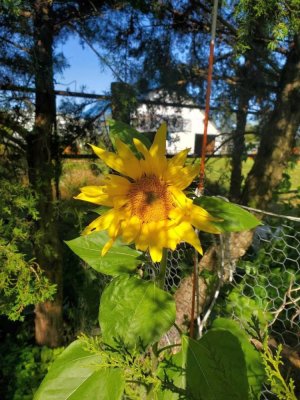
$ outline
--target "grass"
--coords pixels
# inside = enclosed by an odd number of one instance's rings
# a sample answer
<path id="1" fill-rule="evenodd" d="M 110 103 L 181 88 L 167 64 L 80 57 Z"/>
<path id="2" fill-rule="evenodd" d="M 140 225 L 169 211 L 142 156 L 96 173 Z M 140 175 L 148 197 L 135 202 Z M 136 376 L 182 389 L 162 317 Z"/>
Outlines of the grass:
<path id="1" fill-rule="evenodd" d="M 210 182 L 215 183 L 226 182 L 225 186 L 227 190 L 229 188 L 230 174 L 231 169 L 230 164 L 230 157 L 223 157 L 221 158 L 212 158 L 207 161 L 206 166 L 206 177 Z M 289 174 L 291 178 L 291 186 L 290 190 L 297 190 L 300 186 L 300 160 L 298 160 L 293 167 L 289 167 L 285 172 Z M 242 166 L 243 176 L 246 178 L 252 167 L 254 162 L 253 158 L 249 157 L 244 161 Z"/>
<path id="2" fill-rule="evenodd" d="M 107 169 L 104 164 L 100 160 L 90 161 L 79 159 L 77 160 L 65 160 L 63 163 L 62 175 L 60 181 L 60 188 L 61 198 L 66 200 L 70 199 L 79 193 L 79 188 L 90 185 L 99 185 L 99 177 L 102 171 L 106 173 Z"/>
<path id="3" fill-rule="evenodd" d="M 81 160 L 65 160 L 63 164 L 63 171 L 60 184 L 61 195 L 63 199 L 69 199 L 78 194 L 79 192 L 79 188 L 88 185 L 97 185 L 99 182 L 99 175 L 108 171 L 106 166 L 99 160 L 91 161 Z M 205 165 L 206 179 L 212 184 L 222 188 L 225 192 L 229 190 L 230 175 L 231 171 L 230 162 L 230 157 L 210 158 Z M 286 172 L 291 176 L 291 185 L 290 190 L 297 190 L 300 186 L 300 161 L 295 163 L 293 169 L 291 166 Z M 253 164 L 253 159 L 249 157 L 243 163 L 243 176 L 246 177 L 250 170 Z"/>

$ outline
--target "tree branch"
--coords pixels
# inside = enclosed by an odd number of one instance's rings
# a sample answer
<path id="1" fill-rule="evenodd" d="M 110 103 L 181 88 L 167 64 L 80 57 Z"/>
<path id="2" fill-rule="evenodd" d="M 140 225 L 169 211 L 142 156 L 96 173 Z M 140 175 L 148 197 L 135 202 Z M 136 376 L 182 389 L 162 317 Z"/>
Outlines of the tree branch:
<path id="1" fill-rule="evenodd" d="M 26 54 L 30 54 L 30 49 L 25 47 L 21 46 L 20 45 L 5 37 L 1 36 L 0 37 L 0 41 L 6 42 L 7 43 L 22 51 L 28 53 Z"/>
<path id="2" fill-rule="evenodd" d="M 54 94 L 59 96 L 74 97 L 88 98 L 100 100 L 110 100 L 110 96 L 99 94 L 90 93 L 78 92 L 59 90 L 54 90 Z M 36 89 L 32 87 L 20 86 L 7 83 L 3 84 L 0 84 L 0 90 L 5 91 L 11 91 L 33 93 L 37 93 Z"/>
<path id="3" fill-rule="evenodd" d="M 18 139 L 8 134 L 7 134 L 6 130 L 1 127 L 1 124 L 0 126 L 0 132 L 2 137 L 7 139 L 8 141 L 9 142 L 4 144 L 7 146 L 9 146 L 14 148 L 15 149 L 21 150 L 25 153 L 26 147 L 25 143 Z"/>
<path id="4" fill-rule="evenodd" d="M 16 121 L 8 114 L 4 112 L 0 112 L 0 126 L 7 127 L 17 133 L 24 137 L 30 132 L 26 129 Z M 19 145 L 24 147 L 24 144 L 22 140 L 15 138 L 11 138 L 8 134 L 8 136 L 12 142 L 13 141 Z M 0 130 L 4 131 L 4 128 Z"/>

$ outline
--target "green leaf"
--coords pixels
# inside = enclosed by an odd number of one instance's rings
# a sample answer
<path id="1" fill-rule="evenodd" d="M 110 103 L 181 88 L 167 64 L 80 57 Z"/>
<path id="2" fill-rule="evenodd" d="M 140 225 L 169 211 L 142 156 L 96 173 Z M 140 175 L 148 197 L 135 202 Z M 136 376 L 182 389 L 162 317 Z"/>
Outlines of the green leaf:
<path id="1" fill-rule="evenodd" d="M 175 320 L 175 303 L 171 295 L 157 287 L 154 282 L 144 281 L 138 278 L 131 276 L 119 276 L 112 281 L 104 290 L 101 298 L 100 306 L 99 319 L 104 341 L 113 346 L 119 342 L 123 343 L 128 347 L 139 347 L 144 348 L 156 341 L 171 327 Z"/>
<path id="2" fill-rule="evenodd" d="M 122 398 L 124 387 L 124 380 L 121 370 L 117 369 L 100 368 L 100 357 L 85 350 L 83 344 L 79 341 L 75 341 L 58 357 L 51 367 L 35 395 L 33 400 L 118 400 Z"/>
<path id="3" fill-rule="evenodd" d="M 256 399 L 260 398 L 261 388 L 262 390 L 262 385 L 265 380 L 265 371 L 261 356 L 259 352 L 253 347 L 249 341 L 247 334 L 240 328 L 237 322 L 229 319 L 223 318 L 217 318 L 213 323 L 212 328 L 214 329 L 221 330 L 222 329 L 232 333 L 238 340 L 240 344 L 243 351 L 246 365 L 247 373 L 247 378 L 250 392 L 254 397 Z"/>
<path id="4" fill-rule="evenodd" d="M 217 197 L 212 197 L 202 196 L 195 199 L 194 202 L 196 205 L 200 206 L 209 212 L 214 217 L 222 219 L 223 220 L 219 222 L 213 222 L 213 224 L 220 228 L 224 232 L 236 232 L 248 230 L 252 229 L 262 223 L 253 215 L 239 206 L 236 205 Z"/>
<path id="5" fill-rule="evenodd" d="M 109 239 L 108 235 L 104 232 L 96 232 L 88 235 L 78 237 L 78 238 L 65 242 L 70 248 L 77 255 L 94 269 L 99 272 L 108 275 L 116 276 L 122 274 L 132 273 L 142 261 L 138 259 L 142 253 L 122 244 L 118 239 L 105 256 L 101 256 L 101 252 L 103 247 Z"/>
<path id="6" fill-rule="evenodd" d="M 159 364 L 158 369 L 157 375 L 162 381 L 162 389 L 158 392 L 157 397 L 158 400 L 182 400 L 187 399 L 191 400 L 191 394 L 188 396 L 186 388 L 186 373 L 185 369 L 186 365 L 186 360 L 187 346 L 183 346 L 181 351 L 165 359 Z M 184 338 L 184 339 L 186 343 L 186 339 Z"/>
<path id="7" fill-rule="evenodd" d="M 108 120 L 109 128 L 109 135 L 115 149 L 115 141 L 117 137 L 123 142 L 128 145 L 134 154 L 140 157 L 140 155 L 137 151 L 133 143 L 133 138 L 137 138 L 143 143 L 144 143 L 146 147 L 150 148 L 151 144 L 150 140 L 143 134 L 137 131 L 130 126 L 122 122 L 113 120 Z"/>
<path id="8" fill-rule="evenodd" d="M 89 211 L 93 212 L 99 215 L 103 215 L 103 214 L 111 209 L 111 207 L 103 206 L 98 206 L 98 207 L 90 209 Z"/>
<path id="9" fill-rule="evenodd" d="M 198 341 L 191 339 L 188 340 L 186 367 L 186 373 L 187 385 L 195 399 L 200 400 L 248 400 L 248 387 L 244 357 L 240 344 L 237 338 L 229 332 L 222 330 L 211 330 Z"/>

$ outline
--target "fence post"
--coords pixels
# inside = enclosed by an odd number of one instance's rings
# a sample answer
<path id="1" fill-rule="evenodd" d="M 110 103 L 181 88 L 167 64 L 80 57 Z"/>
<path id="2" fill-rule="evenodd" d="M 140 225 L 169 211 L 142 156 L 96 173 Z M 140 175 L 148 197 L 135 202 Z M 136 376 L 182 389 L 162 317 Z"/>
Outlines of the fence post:
<path id="1" fill-rule="evenodd" d="M 112 118 L 125 123 L 130 124 L 131 119 L 131 115 L 135 110 L 137 105 L 136 94 L 134 88 L 130 85 L 126 83 L 120 82 L 113 82 L 111 85 L 111 100 Z"/>

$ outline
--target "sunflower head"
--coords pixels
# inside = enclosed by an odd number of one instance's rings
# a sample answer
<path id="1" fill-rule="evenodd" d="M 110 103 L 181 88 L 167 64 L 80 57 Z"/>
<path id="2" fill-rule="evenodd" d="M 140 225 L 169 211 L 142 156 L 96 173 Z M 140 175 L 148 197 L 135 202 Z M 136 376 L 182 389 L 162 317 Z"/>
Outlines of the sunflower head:
<path id="1" fill-rule="evenodd" d="M 153 221 L 168 220 L 169 212 L 173 207 L 173 203 L 171 193 L 169 192 L 167 183 L 159 178 L 155 175 L 148 176 L 144 175 L 131 185 L 131 187 L 128 193 L 128 205 L 132 214 L 138 217 L 143 223 L 147 223 Z"/>
<path id="2" fill-rule="evenodd" d="M 140 160 L 135 156 L 128 146 L 119 140 L 116 141 L 116 153 L 109 152 L 99 147 L 92 146 L 95 153 L 111 168 L 119 174 L 109 174 L 100 181 L 98 186 L 88 186 L 81 188 L 81 193 L 75 198 L 111 208 L 91 223 L 82 233 L 87 234 L 92 232 L 106 230 L 110 238 L 102 251 L 102 256 L 109 250 L 117 237 L 121 237 L 124 243 L 135 243 L 136 248 L 143 251 L 148 250 L 153 261 L 157 262 L 161 260 L 163 248 L 174 250 L 179 243 L 183 241 L 190 243 L 198 252 L 202 253 L 201 244 L 194 228 L 211 233 L 220 233 L 219 229 L 212 223 L 217 220 L 201 207 L 195 205 L 183 192 L 191 183 L 198 173 L 198 166 L 191 165 L 184 166 L 188 152 L 188 150 L 183 150 L 170 159 L 166 159 L 166 139 L 167 127 L 164 122 L 157 131 L 153 143 L 149 149 L 138 139 L 133 140 L 135 147 L 141 156 Z"/>

